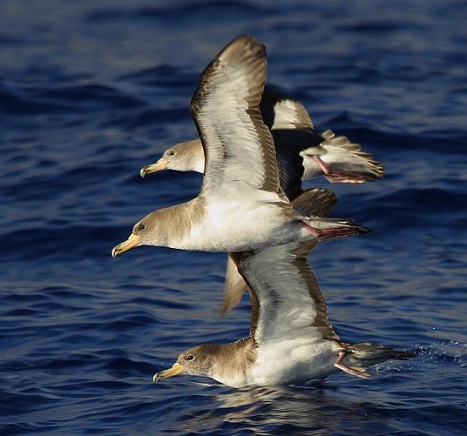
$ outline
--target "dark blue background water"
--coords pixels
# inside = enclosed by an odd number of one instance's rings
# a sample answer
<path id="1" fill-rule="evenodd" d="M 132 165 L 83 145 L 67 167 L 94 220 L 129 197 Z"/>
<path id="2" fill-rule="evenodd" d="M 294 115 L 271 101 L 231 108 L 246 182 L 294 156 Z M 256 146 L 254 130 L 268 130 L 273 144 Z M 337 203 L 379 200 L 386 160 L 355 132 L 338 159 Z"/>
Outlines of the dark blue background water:
<path id="1" fill-rule="evenodd" d="M 115 1 L 83 2 L 2 0 L 0 8 L 0 139 L 1 185 L 0 430 L 2 434 L 138 434 L 227 432 L 238 434 L 465 434 L 467 427 L 466 193 L 467 171 L 467 4 L 463 1 L 284 1 Z M 376 367 L 371 380 L 362 380 L 340 373 L 323 382 L 300 386 L 239 391 L 202 379 L 179 377 L 154 386 L 151 374 L 170 365 L 182 350 L 200 342 L 229 342 L 248 334 L 250 311 L 248 297 L 227 318 L 218 317 L 226 256 L 142 247 L 114 260 L 110 248 L 127 237 L 133 223 L 153 209 L 187 200 L 198 193 L 200 175 L 164 172 L 142 181 L 138 169 L 156 158 L 166 147 L 197 134 L 187 108 L 201 71 L 223 45 L 240 33 L 250 33 L 269 47 L 269 81 L 304 102 L 319 129 L 329 128 L 358 142 L 384 164 L 387 174 L 383 181 L 359 186 L 333 186 L 341 200 L 334 215 L 350 216 L 374 229 L 371 235 L 321 245 L 310 258 L 328 302 L 330 317 L 343 339 L 354 342 L 369 340 L 403 348 L 422 347 L 422 354 L 411 361 L 386 363 Z M 331 186 L 320 180 L 308 186 Z"/>

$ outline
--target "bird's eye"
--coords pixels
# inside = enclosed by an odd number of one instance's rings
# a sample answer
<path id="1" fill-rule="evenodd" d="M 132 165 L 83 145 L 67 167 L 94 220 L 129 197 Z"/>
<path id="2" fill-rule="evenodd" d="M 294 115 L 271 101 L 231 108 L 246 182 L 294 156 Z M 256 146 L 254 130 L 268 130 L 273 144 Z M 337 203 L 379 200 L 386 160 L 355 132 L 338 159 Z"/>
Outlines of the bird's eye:
<path id="1" fill-rule="evenodd" d="M 175 151 L 171 150 L 167 152 L 167 155 L 170 156 L 174 156 L 175 155 Z"/>
<path id="2" fill-rule="evenodd" d="M 142 230 L 141 231 L 145 229 L 147 227 L 143 224 L 139 224 L 138 226 L 138 230 Z"/>
<path id="3" fill-rule="evenodd" d="M 186 360 L 190 361 L 194 359 L 194 356 L 192 355 L 188 355 L 187 357 L 186 355 Z"/>

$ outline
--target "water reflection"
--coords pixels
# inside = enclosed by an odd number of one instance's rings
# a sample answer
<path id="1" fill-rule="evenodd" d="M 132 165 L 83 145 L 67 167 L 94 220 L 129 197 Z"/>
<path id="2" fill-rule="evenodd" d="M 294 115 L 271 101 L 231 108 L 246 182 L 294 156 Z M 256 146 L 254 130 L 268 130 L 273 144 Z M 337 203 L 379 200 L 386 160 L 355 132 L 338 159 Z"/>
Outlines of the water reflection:
<path id="1" fill-rule="evenodd" d="M 348 429 L 353 426 L 352 422 L 361 422 L 362 417 L 368 414 L 369 405 L 367 401 L 350 400 L 344 399 L 332 386 L 326 383 L 314 383 L 306 387 L 291 387 L 259 388 L 244 390 L 228 390 L 218 385 L 209 387 L 216 391 L 210 399 L 207 395 L 203 395 L 203 404 L 208 404 L 209 409 L 192 409 L 179 425 L 179 430 L 186 432 L 195 432 L 217 429 L 228 430 L 230 426 L 237 431 L 251 431 L 258 435 L 258 424 L 269 433 L 287 432 L 323 435 L 333 434 L 344 428 Z"/>

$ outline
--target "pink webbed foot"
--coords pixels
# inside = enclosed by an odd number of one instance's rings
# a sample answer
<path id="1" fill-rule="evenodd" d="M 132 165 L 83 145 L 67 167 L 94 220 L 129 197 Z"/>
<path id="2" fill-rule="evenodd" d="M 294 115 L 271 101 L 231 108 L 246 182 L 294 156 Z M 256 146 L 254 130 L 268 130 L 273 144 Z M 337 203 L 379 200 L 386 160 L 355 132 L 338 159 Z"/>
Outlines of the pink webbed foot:
<path id="1" fill-rule="evenodd" d="M 352 220 L 340 219 L 329 219 L 329 228 L 317 228 L 313 227 L 313 222 L 309 223 L 302 221 L 300 224 L 319 241 L 321 242 L 339 238 L 344 238 L 371 232 L 371 229 L 365 227 L 358 224 L 353 223 Z"/>
<path id="2" fill-rule="evenodd" d="M 337 368 L 349 374 L 357 377 L 366 379 L 371 377 L 371 375 L 367 373 L 365 368 L 351 367 L 346 366 L 342 362 L 346 354 L 343 350 L 338 354 L 338 358 L 334 365 Z"/>
<path id="3" fill-rule="evenodd" d="M 331 183 L 353 183 L 355 184 L 360 183 L 364 183 L 365 179 L 361 175 L 354 173 L 347 172 L 341 171 L 343 172 L 338 172 L 332 171 L 324 161 L 319 157 L 319 156 L 315 155 L 311 158 L 316 161 L 318 165 L 323 172 L 326 179 Z"/>

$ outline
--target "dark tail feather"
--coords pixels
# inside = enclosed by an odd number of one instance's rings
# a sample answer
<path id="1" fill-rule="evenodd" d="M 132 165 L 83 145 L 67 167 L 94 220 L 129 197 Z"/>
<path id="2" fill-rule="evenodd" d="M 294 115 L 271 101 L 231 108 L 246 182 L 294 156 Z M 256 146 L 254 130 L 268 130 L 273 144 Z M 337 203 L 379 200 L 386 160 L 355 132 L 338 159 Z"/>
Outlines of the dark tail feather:
<path id="1" fill-rule="evenodd" d="M 340 228 L 336 228 L 320 229 L 318 239 L 321 241 L 325 241 L 340 238 L 344 238 L 358 235 L 363 234 L 371 233 L 373 231 L 369 228 L 353 222 L 349 220 L 344 226 Z"/>
<path id="2" fill-rule="evenodd" d="M 321 242 L 327 241 L 329 240 L 349 237 L 372 232 L 370 228 L 361 225 L 354 222 L 350 219 L 334 218 L 321 218 L 317 217 L 302 220 L 310 227 L 311 233 Z"/>
<path id="3" fill-rule="evenodd" d="M 385 347 L 379 344 L 374 344 L 367 342 L 363 343 L 351 344 L 346 347 L 347 358 L 349 359 L 349 365 L 361 366 L 365 367 L 384 362 L 384 361 L 393 359 L 398 360 L 405 360 L 414 357 L 418 354 L 418 350 L 404 351 L 395 350 L 390 347 Z"/>

